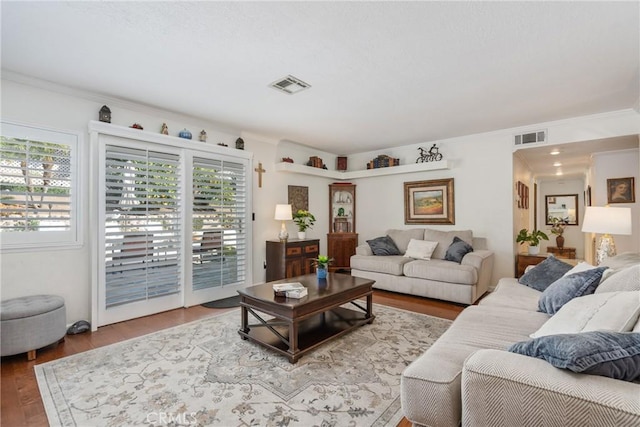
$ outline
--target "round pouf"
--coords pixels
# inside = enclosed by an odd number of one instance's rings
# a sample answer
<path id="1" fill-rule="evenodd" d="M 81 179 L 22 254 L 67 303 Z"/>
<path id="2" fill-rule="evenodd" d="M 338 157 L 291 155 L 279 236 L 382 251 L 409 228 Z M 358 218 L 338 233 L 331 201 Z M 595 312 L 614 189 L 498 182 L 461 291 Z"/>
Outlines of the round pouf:
<path id="1" fill-rule="evenodd" d="M 28 361 L 36 358 L 36 350 L 59 341 L 66 335 L 66 316 L 65 303 L 63 297 L 52 295 L 34 295 L 2 301 L 0 305 L 1 355 L 6 356 L 24 353 L 28 353 Z"/>

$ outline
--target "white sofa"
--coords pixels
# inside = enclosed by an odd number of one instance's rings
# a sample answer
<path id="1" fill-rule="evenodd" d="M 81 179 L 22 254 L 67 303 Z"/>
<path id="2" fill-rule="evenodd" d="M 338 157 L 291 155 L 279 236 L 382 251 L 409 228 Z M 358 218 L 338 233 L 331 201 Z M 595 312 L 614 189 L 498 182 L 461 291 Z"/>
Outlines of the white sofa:
<path id="1" fill-rule="evenodd" d="M 517 342 L 530 340 L 529 335 L 539 329 L 552 316 L 537 310 L 541 292 L 518 283 L 517 279 L 507 278 L 500 280 L 495 290 L 476 305 L 468 307 L 458 316 L 452 325 L 428 350 L 405 369 L 401 379 L 401 400 L 404 416 L 416 426 L 550 426 L 640 426 L 640 383 L 623 381 L 601 376 L 582 374 L 556 368 L 545 360 L 505 351 L 509 346 Z M 640 255 L 635 254 L 635 277 L 621 289 L 609 290 L 640 290 Z M 619 271 L 630 266 L 626 262 L 609 272 Z M 640 333 L 640 319 L 632 330 Z"/>
<path id="2" fill-rule="evenodd" d="M 449 231 L 445 232 L 426 228 L 415 228 L 404 230 L 387 230 L 385 234 L 393 240 L 403 255 L 406 251 L 411 239 L 424 240 L 438 243 L 430 260 L 408 258 L 402 255 L 380 256 L 374 255 L 368 244 L 359 245 L 350 260 L 351 275 L 364 278 L 375 280 L 374 288 L 471 305 L 487 291 L 491 280 L 494 255 L 487 248 L 486 239 L 473 237 L 470 230 Z M 444 259 L 447 250 L 455 236 L 472 245 L 473 251 L 465 255 L 460 264 Z"/>

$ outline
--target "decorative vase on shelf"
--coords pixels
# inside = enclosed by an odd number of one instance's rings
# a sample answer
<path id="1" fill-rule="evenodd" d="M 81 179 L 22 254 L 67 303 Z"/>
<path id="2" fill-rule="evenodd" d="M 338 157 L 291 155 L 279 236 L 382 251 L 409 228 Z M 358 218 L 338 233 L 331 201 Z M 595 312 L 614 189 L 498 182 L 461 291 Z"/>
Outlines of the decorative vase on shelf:
<path id="1" fill-rule="evenodd" d="M 532 246 L 530 245 L 528 249 L 529 256 L 530 255 L 538 255 L 540 250 L 539 246 Z"/>
<path id="2" fill-rule="evenodd" d="M 298 239 L 303 240 L 306 238 L 306 232 L 304 231 L 298 231 L 297 235 L 298 237 Z"/>
<path id="3" fill-rule="evenodd" d="M 319 266 L 316 268 L 317 278 L 320 279 L 326 279 L 328 270 L 326 267 Z"/>
<path id="4" fill-rule="evenodd" d="M 558 235 L 556 238 L 556 244 L 558 249 L 562 249 L 564 245 L 565 239 L 562 235 Z"/>

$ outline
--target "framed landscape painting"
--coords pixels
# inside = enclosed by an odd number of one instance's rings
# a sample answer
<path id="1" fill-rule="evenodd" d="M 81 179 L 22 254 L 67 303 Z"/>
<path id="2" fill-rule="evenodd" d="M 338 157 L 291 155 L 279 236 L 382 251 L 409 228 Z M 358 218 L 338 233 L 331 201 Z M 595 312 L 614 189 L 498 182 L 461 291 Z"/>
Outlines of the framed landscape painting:
<path id="1" fill-rule="evenodd" d="M 454 178 L 423 181 L 407 182 L 404 183 L 405 218 L 405 224 L 455 224 L 454 199 Z"/>

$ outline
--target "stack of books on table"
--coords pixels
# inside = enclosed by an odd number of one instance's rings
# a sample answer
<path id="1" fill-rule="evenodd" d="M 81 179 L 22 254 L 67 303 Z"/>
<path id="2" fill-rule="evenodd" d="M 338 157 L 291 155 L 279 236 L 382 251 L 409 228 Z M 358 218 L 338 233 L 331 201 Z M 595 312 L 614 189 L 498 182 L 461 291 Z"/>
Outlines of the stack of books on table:
<path id="1" fill-rule="evenodd" d="M 298 299 L 303 297 L 308 294 L 307 288 L 297 281 L 292 283 L 284 283 L 274 284 L 273 287 L 275 296 L 279 296 Z"/>

